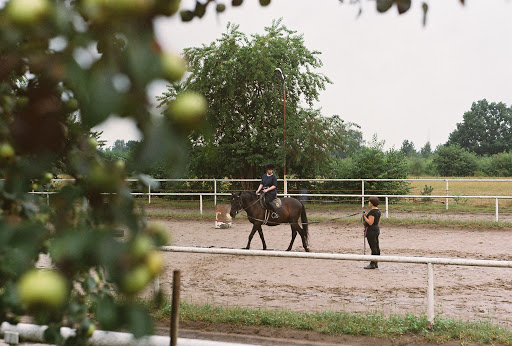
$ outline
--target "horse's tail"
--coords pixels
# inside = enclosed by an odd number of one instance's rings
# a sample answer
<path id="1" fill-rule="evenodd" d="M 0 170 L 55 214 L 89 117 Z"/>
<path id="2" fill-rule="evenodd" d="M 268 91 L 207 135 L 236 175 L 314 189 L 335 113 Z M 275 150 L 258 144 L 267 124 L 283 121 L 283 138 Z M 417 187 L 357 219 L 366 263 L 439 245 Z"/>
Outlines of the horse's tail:
<path id="1" fill-rule="evenodd" d="M 304 204 L 301 201 L 302 206 L 301 215 L 301 220 L 302 226 L 304 233 L 304 239 L 306 244 L 309 245 L 308 240 L 308 221 Z"/>

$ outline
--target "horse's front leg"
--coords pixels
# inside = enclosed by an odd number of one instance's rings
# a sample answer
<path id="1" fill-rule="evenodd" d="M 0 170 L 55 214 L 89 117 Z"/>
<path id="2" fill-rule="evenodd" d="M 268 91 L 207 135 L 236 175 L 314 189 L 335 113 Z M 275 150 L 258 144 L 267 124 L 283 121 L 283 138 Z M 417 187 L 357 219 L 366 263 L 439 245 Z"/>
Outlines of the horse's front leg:
<path id="1" fill-rule="evenodd" d="M 256 225 L 253 225 L 253 227 L 249 236 L 247 246 L 246 245 L 245 249 L 250 249 L 250 245 L 253 237 L 255 233 L 258 228 Z"/>
<path id="2" fill-rule="evenodd" d="M 258 228 L 258 232 L 260 236 L 262 242 L 263 250 L 266 250 L 267 248 L 264 238 L 263 232 L 261 226 L 261 224 Z"/>
<path id="3" fill-rule="evenodd" d="M 297 231 L 293 224 L 291 227 L 292 231 L 292 236 L 291 241 L 289 245 L 289 246 L 286 251 L 290 251 L 291 250 L 295 239 L 297 234 Z"/>

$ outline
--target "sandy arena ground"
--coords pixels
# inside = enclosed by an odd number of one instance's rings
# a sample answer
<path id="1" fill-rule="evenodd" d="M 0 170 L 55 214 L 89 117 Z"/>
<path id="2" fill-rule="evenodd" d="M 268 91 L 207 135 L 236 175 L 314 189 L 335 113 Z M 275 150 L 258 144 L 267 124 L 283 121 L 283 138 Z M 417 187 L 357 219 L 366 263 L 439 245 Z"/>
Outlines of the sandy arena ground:
<path id="1" fill-rule="evenodd" d="M 189 302 L 271 309 L 280 308 L 303 312 L 324 311 L 382 312 L 386 314 L 424 314 L 426 309 L 427 265 L 420 264 L 381 263 L 378 270 L 363 270 L 364 262 L 251 257 L 174 253 L 165 253 L 167 269 L 160 279 L 161 287 L 169 293 L 172 282 L 172 271 L 180 268 L 182 275 L 181 298 Z M 434 265 L 435 314 L 460 319 L 491 319 L 495 322 L 512 326 L 512 269 Z M 420 256 L 500 260 L 511 260 L 512 230 L 465 229 L 443 228 L 431 226 L 400 227 L 389 225 L 384 218 L 381 222 L 381 255 Z M 214 229 L 214 221 L 184 221 L 161 218 L 150 218 L 164 224 L 172 237 L 172 245 L 185 246 L 243 248 L 246 244 L 251 225 L 244 217 L 236 217 L 231 229 Z M 363 254 L 363 242 L 361 225 L 329 222 L 310 225 L 310 247 L 313 252 Z M 288 225 L 273 227 L 264 226 L 263 230 L 268 249 L 285 250 L 289 244 L 291 232 Z M 262 249 L 261 242 L 257 233 L 251 245 L 251 249 Z M 292 251 L 304 251 L 298 236 Z"/>

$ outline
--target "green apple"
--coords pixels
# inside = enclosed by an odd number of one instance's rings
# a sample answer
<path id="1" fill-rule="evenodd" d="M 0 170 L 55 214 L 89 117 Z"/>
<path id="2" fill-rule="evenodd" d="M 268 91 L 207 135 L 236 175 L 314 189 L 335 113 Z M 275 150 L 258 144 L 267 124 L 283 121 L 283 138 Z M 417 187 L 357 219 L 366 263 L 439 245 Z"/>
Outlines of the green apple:
<path id="1" fill-rule="evenodd" d="M 159 10 L 160 14 L 167 16 L 171 16 L 178 12 L 180 6 L 181 0 L 157 0 L 157 9 Z"/>
<path id="2" fill-rule="evenodd" d="M 146 285 L 150 282 L 151 278 L 151 274 L 147 266 L 143 265 L 139 265 L 134 269 L 130 271 L 124 276 L 122 280 L 121 289 L 124 293 L 130 294 L 135 294 L 143 290 Z"/>
<path id="3" fill-rule="evenodd" d="M 15 152 L 12 146 L 8 143 L 4 143 L 0 144 L 0 159 L 5 160 L 5 161 L 10 160 L 15 156 Z"/>
<path id="4" fill-rule="evenodd" d="M 93 334 L 96 329 L 96 327 L 94 323 L 91 323 L 89 326 L 89 327 L 86 334 L 87 337 L 92 337 Z"/>
<path id="5" fill-rule="evenodd" d="M 95 138 L 91 137 L 89 138 L 88 138 L 86 143 L 87 149 L 89 149 L 91 151 L 96 151 L 98 146 L 97 140 Z"/>
<path id="6" fill-rule="evenodd" d="M 44 173 L 39 182 L 40 182 L 40 184 L 44 185 L 51 182 L 53 178 L 53 175 L 51 173 L 47 172 L 48 173 Z"/>
<path id="7" fill-rule="evenodd" d="M 108 9 L 119 12 L 129 14 L 139 14 L 148 10 L 153 7 L 155 1 L 151 0 L 104 0 L 104 6 Z"/>
<path id="8" fill-rule="evenodd" d="M 206 99 L 201 95 L 192 91 L 185 91 L 177 96 L 177 98 L 169 103 L 168 114 L 172 119 L 181 124 L 191 127 L 197 125 L 206 113 L 208 107 Z"/>
<path id="9" fill-rule="evenodd" d="M 390 9 L 393 4 L 394 1 L 392 0 L 376 0 L 376 3 L 378 12 L 383 13 Z"/>
<path id="10" fill-rule="evenodd" d="M 21 277 L 18 283 L 18 293 L 21 301 L 30 308 L 57 308 L 63 305 L 66 300 L 68 291 L 67 288 L 66 279 L 59 273 L 54 271 L 34 269 L 28 272 Z"/>
<path id="11" fill-rule="evenodd" d="M 65 101 L 64 105 L 65 107 L 66 112 L 70 113 L 73 112 L 77 111 L 79 107 L 77 99 L 73 98 L 68 99 L 70 100 Z"/>
<path id="12" fill-rule="evenodd" d="M 144 235 L 138 235 L 133 241 L 130 248 L 130 252 L 132 256 L 136 259 L 140 259 L 144 257 L 152 250 L 153 250 L 154 246 L 153 240 L 149 237 Z"/>
<path id="13" fill-rule="evenodd" d="M 124 173 L 126 166 L 125 162 L 122 160 L 117 160 L 114 162 L 114 166 L 116 170 L 120 173 Z"/>
<path id="14" fill-rule="evenodd" d="M 172 82 L 180 81 L 186 72 L 187 68 L 185 61 L 179 56 L 175 54 L 171 53 L 163 53 L 160 59 L 162 68 L 163 76 L 168 80 Z"/>
<path id="15" fill-rule="evenodd" d="M 180 16 L 182 21 L 184 22 L 188 22 L 193 20 L 194 16 L 194 12 L 193 12 L 189 10 L 183 10 L 181 11 L 180 12 Z"/>
<path id="16" fill-rule="evenodd" d="M 225 11 L 226 7 L 225 4 L 222 3 L 218 3 L 216 6 L 216 11 L 217 13 L 221 13 Z"/>
<path id="17" fill-rule="evenodd" d="M 167 245 L 169 241 L 169 238 L 167 230 L 165 226 L 161 224 L 157 223 L 151 223 L 147 226 L 146 230 L 147 234 L 153 238 L 156 243 L 156 245 L 160 246 Z"/>
<path id="18" fill-rule="evenodd" d="M 164 261 L 163 256 L 161 252 L 156 250 L 152 250 L 146 257 L 146 264 L 149 271 L 152 277 L 154 277 L 161 273 L 163 269 L 164 265 Z"/>
<path id="19" fill-rule="evenodd" d="M 7 16 L 13 20 L 16 23 L 24 25 L 31 25 L 38 21 L 49 14 L 51 9 L 51 5 L 49 0 L 10 0 L 6 7 Z"/>

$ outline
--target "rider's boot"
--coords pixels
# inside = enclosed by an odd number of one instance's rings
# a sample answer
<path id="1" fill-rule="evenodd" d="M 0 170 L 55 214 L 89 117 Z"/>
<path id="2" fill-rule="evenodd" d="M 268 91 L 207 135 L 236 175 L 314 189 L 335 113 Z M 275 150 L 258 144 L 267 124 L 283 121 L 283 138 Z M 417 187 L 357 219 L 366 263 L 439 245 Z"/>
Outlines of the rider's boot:
<path id="1" fill-rule="evenodd" d="M 279 218 L 278 212 L 277 211 L 273 204 L 269 203 L 267 203 L 267 206 L 268 208 L 271 212 L 271 217 L 275 219 Z"/>

